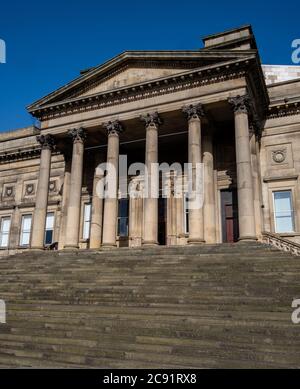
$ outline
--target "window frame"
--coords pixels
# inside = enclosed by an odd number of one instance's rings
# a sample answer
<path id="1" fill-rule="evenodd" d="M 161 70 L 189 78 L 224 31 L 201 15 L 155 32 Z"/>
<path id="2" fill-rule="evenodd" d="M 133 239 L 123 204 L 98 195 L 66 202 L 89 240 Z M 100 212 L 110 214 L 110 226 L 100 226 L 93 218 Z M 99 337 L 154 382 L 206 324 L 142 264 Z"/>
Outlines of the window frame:
<path id="1" fill-rule="evenodd" d="M 296 233 L 296 225 L 295 214 L 294 201 L 293 190 L 289 188 L 290 189 L 281 188 L 283 189 L 280 189 L 272 190 L 273 211 L 273 213 L 274 232 L 278 234 L 292 234 Z M 290 215 L 292 227 L 292 231 L 290 231 L 278 232 L 278 221 L 277 223 L 278 215 L 277 217 L 278 212 L 276 212 L 276 204 L 275 197 L 276 193 L 290 193 L 290 197 L 291 209 L 286 212 L 290 212 Z"/>
<path id="2" fill-rule="evenodd" d="M 48 213 L 47 211 L 46 218 L 45 232 L 44 237 L 44 245 L 52 245 L 50 244 L 54 243 L 54 239 L 55 223 L 55 212 L 53 211 L 49 211 Z M 53 215 L 53 224 L 52 228 L 47 228 L 47 219 L 49 214 Z M 52 238 L 51 243 L 46 243 L 47 232 L 49 231 L 52 231 Z"/>
<path id="3" fill-rule="evenodd" d="M 184 229 L 184 233 L 185 235 L 189 235 L 189 209 L 187 205 L 188 199 L 188 193 L 184 193 L 183 200 L 183 215 Z"/>
<path id="4" fill-rule="evenodd" d="M 88 241 L 90 239 L 91 229 L 92 211 L 92 203 L 90 202 L 87 202 L 83 203 L 83 210 L 82 229 L 82 238 L 84 241 Z M 89 211 L 88 218 L 86 219 L 87 212 L 86 211 L 86 210 L 88 206 L 90 210 Z M 85 228 L 87 224 L 87 229 Z"/>
<path id="5" fill-rule="evenodd" d="M 117 236 L 120 238 L 128 238 L 129 236 L 129 218 L 130 206 L 130 202 L 129 198 L 119 198 L 118 201 L 118 206 L 117 225 Z M 127 216 L 120 216 L 120 205 L 122 201 L 127 202 Z M 126 234 L 120 234 L 120 226 L 121 226 L 120 222 L 122 219 L 127 221 L 126 224 L 127 229 Z"/>
<path id="6" fill-rule="evenodd" d="M 0 249 L 7 249 L 9 246 L 10 241 L 11 225 L 12 218 L 11 215 L 2 215 L 4 216 L 0 216 Z M 3 230 L 3 222 L 5 219 L 9 220 L 9 228 L 7 233 L 4 233 Z M 8 236 L 7 237 L 7 245 L 2 245 L 2 240 L 4 235 Z"/>
<path id="7" fill-rule="evenodd" d="M 31 213 L 21 214 L 21 225 L 20 232 L 19 243 L 20 247 L 30 247 L 31 241 L 32 226 L 33 214 Z M 31 229 L 24 231 L 23 227 L 24 223 L 24 220 L 26 217 L 30 217 L 30 228 Z M 22 243 L 23 239 L 22 239 L 24 233 L 29 234 L 29 240 L 28 244 L 24 244 Z"/>

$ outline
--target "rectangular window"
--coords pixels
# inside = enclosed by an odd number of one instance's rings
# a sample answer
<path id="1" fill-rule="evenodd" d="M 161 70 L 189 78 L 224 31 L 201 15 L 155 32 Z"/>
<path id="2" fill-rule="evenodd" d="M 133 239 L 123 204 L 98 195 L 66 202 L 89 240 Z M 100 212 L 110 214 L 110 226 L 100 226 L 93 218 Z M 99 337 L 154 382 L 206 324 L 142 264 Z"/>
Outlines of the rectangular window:
<path id="1" fill-rule="evenodd" d="M 29 215 L 23 215 L 22 218 L 21 226 L 20 243 L 21 246 L 29 246 L 30 244 L 31 228 L 32 220 L 32 216 L 31 214 Z"/>
<path id="2" fill-rule="evenodd" d="M 84 204 L 84 211 L 83 230 L 83 238 L 84 240 L 88 240 L 90 237 L 91 216 L 91 205 L 90 203 L 88 204 Z"/>
<path id="3" fill-rule="evenodd" d="M 118 214 L 118 236 L 123 237 L 127 237 L 128 235 L 128 231 L 129 211 L 129 200 L 127 199 L 120 199 L 119 201 Z"/>
<path id="4" fill-rule="evenodd" d="M 9 238 L 11 222 L 11 218 L 9 217 L 2 217 L 0 220 L 0 248 L 4 248 L 8 247 L 9 243 Z"/>
<path id="5" fill-rule="evenodd" d="M 185 234 L 188 234 L 189 232 L 189 204 L 188 193 L 184 194 L 184 228 Z"/>
<path id="6" fill-rule="evenodd" d="M 281 191 L 273 192 L 274 204 L 275 226 L 275 233 L 287 233 L 294 232 L 294 216 L 292 196 L 292 191 L 288 190 L 289 191 Z"/>
<path id="7" fill-rule="evenodd" d="M 47 214 L 46 219 L 45 238 L 45 245 L 50 245 L 53 243 L 54 227 L 54 212 L 50 212 L 48 213 Z"/>

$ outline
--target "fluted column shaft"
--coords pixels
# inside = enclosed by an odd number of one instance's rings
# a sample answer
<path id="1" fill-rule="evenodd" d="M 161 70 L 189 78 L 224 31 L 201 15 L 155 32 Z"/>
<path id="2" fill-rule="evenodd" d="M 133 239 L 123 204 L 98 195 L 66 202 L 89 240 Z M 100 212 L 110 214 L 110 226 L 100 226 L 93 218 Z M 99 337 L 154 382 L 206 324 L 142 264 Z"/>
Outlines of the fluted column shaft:
<path id="1" fill-rule="evenodd" d="M 146 143 L 145 164 L 147 173 L 145 179 L 147 183 L 146 187 L 148 192 L 144 202 L 144 217 L 143 240 L 143 245 L 145 246 L 158 245 L 158 193 L 156 193 L 155 188 L 158 190 L 158 181 L 159 179 L 157 170 L 158 156 L 158 126 L 162 123 L 157 113 L 153 113 L 141 117 L 141 120 L 145 122 L 146 128 Z"/>
<path id="2" fill-rule="evenodd" d="M 68 209 L 67 222 L 65 245 L 65 249 L 79 249 L 79 231 L 80 225 L 81 203 L 82 186 L 83 166 L 84 146 L 85 134 L 84 130 L 80 128 L 80 129 L 71 130 L 69 133 L 73 140 L 72 162 L 71 166 L 70 189 Z"/>
<path id="3" fill-rule="evenodd" d="M 236 152 L 237 174 L 238 205 L 239 223 L 239 227 L 240 241 L 256 240 L 255 216 L 254 205 L 254 197 L 253 178 L 251 162 L 251 155 L 249 131 L 248 111 L 250 106 L 249 97 L 247 96 L 239 96 L 229 99 L 229 102 L 232 106 L 234 111 L 235 129 Z"/>
<path id="4" fill-rule="evenodd" d="M 107 179 L 106 186 L 110 193 L 109 197 L 106 197 L 104 203 L 103 233 L 103 242 L 102 246 L 105 248 L 116 247 L 117 224 L 118 210 L 118 184 L 119 162 L 119 135 L 123 130 L 122 125 L 117 121 L 109 122 L 106 126 L 108 134 L 107 159 L 107 163 L 114 169 L 114 174 L 108 174 Z"/>
<path id="5" fill-rule="evenodd" d="M 41 153 L 40 162 L 40 166 L 37 190 L 36 198 L 36 202 L 33 221 L 32 233 L 31 248 L 41 250 L 44 248 L 45 230 L 47 210 L 48 201 L 49 181 L 50 177 L 51 161 L 51 157 L 52 149 L 54 144 L 54 140 L 51 135 L 42 135 L 37 137 L 38 142 L 40 143 L 42 148 Z"/>
<path id="6" fill-rule="evenodd" d="M 183 108 L 183 112 L 186 114 L 188 121 L 188 158 L 192 171 L 192 182 L 195 189 L 197 185 L 197 180 L 201 179 L 201 177 L 196 177 L 197 165 L 202 163 L 201 127 L 201 118 L 205 115 L 201 103 L 196 105 L 192 105 Z M 189 210 L 189 235 L 188 244 L 201 244 L 205 242 L 204 237 L 203 201 L 199 197 L 189 201 L 193 206 Z"/>

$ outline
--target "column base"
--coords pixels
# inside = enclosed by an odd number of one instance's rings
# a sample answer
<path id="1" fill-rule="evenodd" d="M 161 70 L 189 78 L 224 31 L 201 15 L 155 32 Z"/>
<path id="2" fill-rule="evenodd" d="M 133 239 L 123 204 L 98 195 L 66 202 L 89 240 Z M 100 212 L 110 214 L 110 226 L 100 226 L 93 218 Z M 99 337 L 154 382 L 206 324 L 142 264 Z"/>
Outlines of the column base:
<path id="1" fill-rule="evenodd" d="M 241 236 L 240 238 L 239 236 L 238 243 L 252 243 L 250 242 L 254 243 L 258 241 L 257 237 L 255 236 Z"/>
<path id="2" fill-rule="evenodd" d="M 74 251 L 79 250 L 79 246 L 71 245 L 66 245 L 63 250 L 68 251 Z"/>
<path id="3" fill-rule="evenodd" d="M 33 251 L 44 251 L 45 249 L 43 246 L 41 247 L 30 247 L 30 250 Z"/>
<path id="4" fill-rule="evenodd" d="M 160 244 L 156 241 L 143 241 L 142 244 L 143 247 L 156 247 Z"/>
<path id="5" fill-rule="evenodd" d="M 193 238 L 189 239 L 188 240 L 188 245 L 204 245 L 206 243 L 205 240 Z"/>
<path id="6" fill-rule="evenodd" d="M 115 249 L 117 248 L 117 244 L 109 243 L 105 243 L 99 248 L 102 250 L 108 250 Z"/>

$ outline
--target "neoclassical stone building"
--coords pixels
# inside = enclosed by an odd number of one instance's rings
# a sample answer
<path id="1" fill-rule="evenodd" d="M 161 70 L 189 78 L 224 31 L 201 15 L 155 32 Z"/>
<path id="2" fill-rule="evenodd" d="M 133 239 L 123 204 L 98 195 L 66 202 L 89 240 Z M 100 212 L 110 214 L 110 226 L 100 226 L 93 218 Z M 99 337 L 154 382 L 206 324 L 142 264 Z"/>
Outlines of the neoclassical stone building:
<path id="1" fill-rule="evenodd" d="M 151 244 L 176 245 L 231 242 L 261 239 L 265 230 L 300 243 L 300 67 L 262 66 L 251 26 L 245 26 L 240 28 L 204 38 L 204 49 L 193 51 L 150 51 L 126 52 L 101 65 L 82 72 L 78 78 L 29 106 L 28 111 L 40 121 L 40 129 L 32 127 L 0 134 L 0 254 L 13 253 L 18 250 L 37 249 L 56 243 L 59 249 L 115 247 L 137 247 Z M 127 155 L 128 164 L 139 162 L 148 166 L 152 163 L 204 163 L 204 206 L 197 210 L 188 210 L 186 196 L 169 198 L 147 199 L 140 197 L 123 198 L 116 187 L 116 195 L 121 198 L 103 200 L 96 195 L 97 184 L 101 178 L 95 169 L 99 163 L 107 161 L 118 167 L 119 155 Z M 129 174 L 128 180 L 139 189 L 142 176 Z"/>

